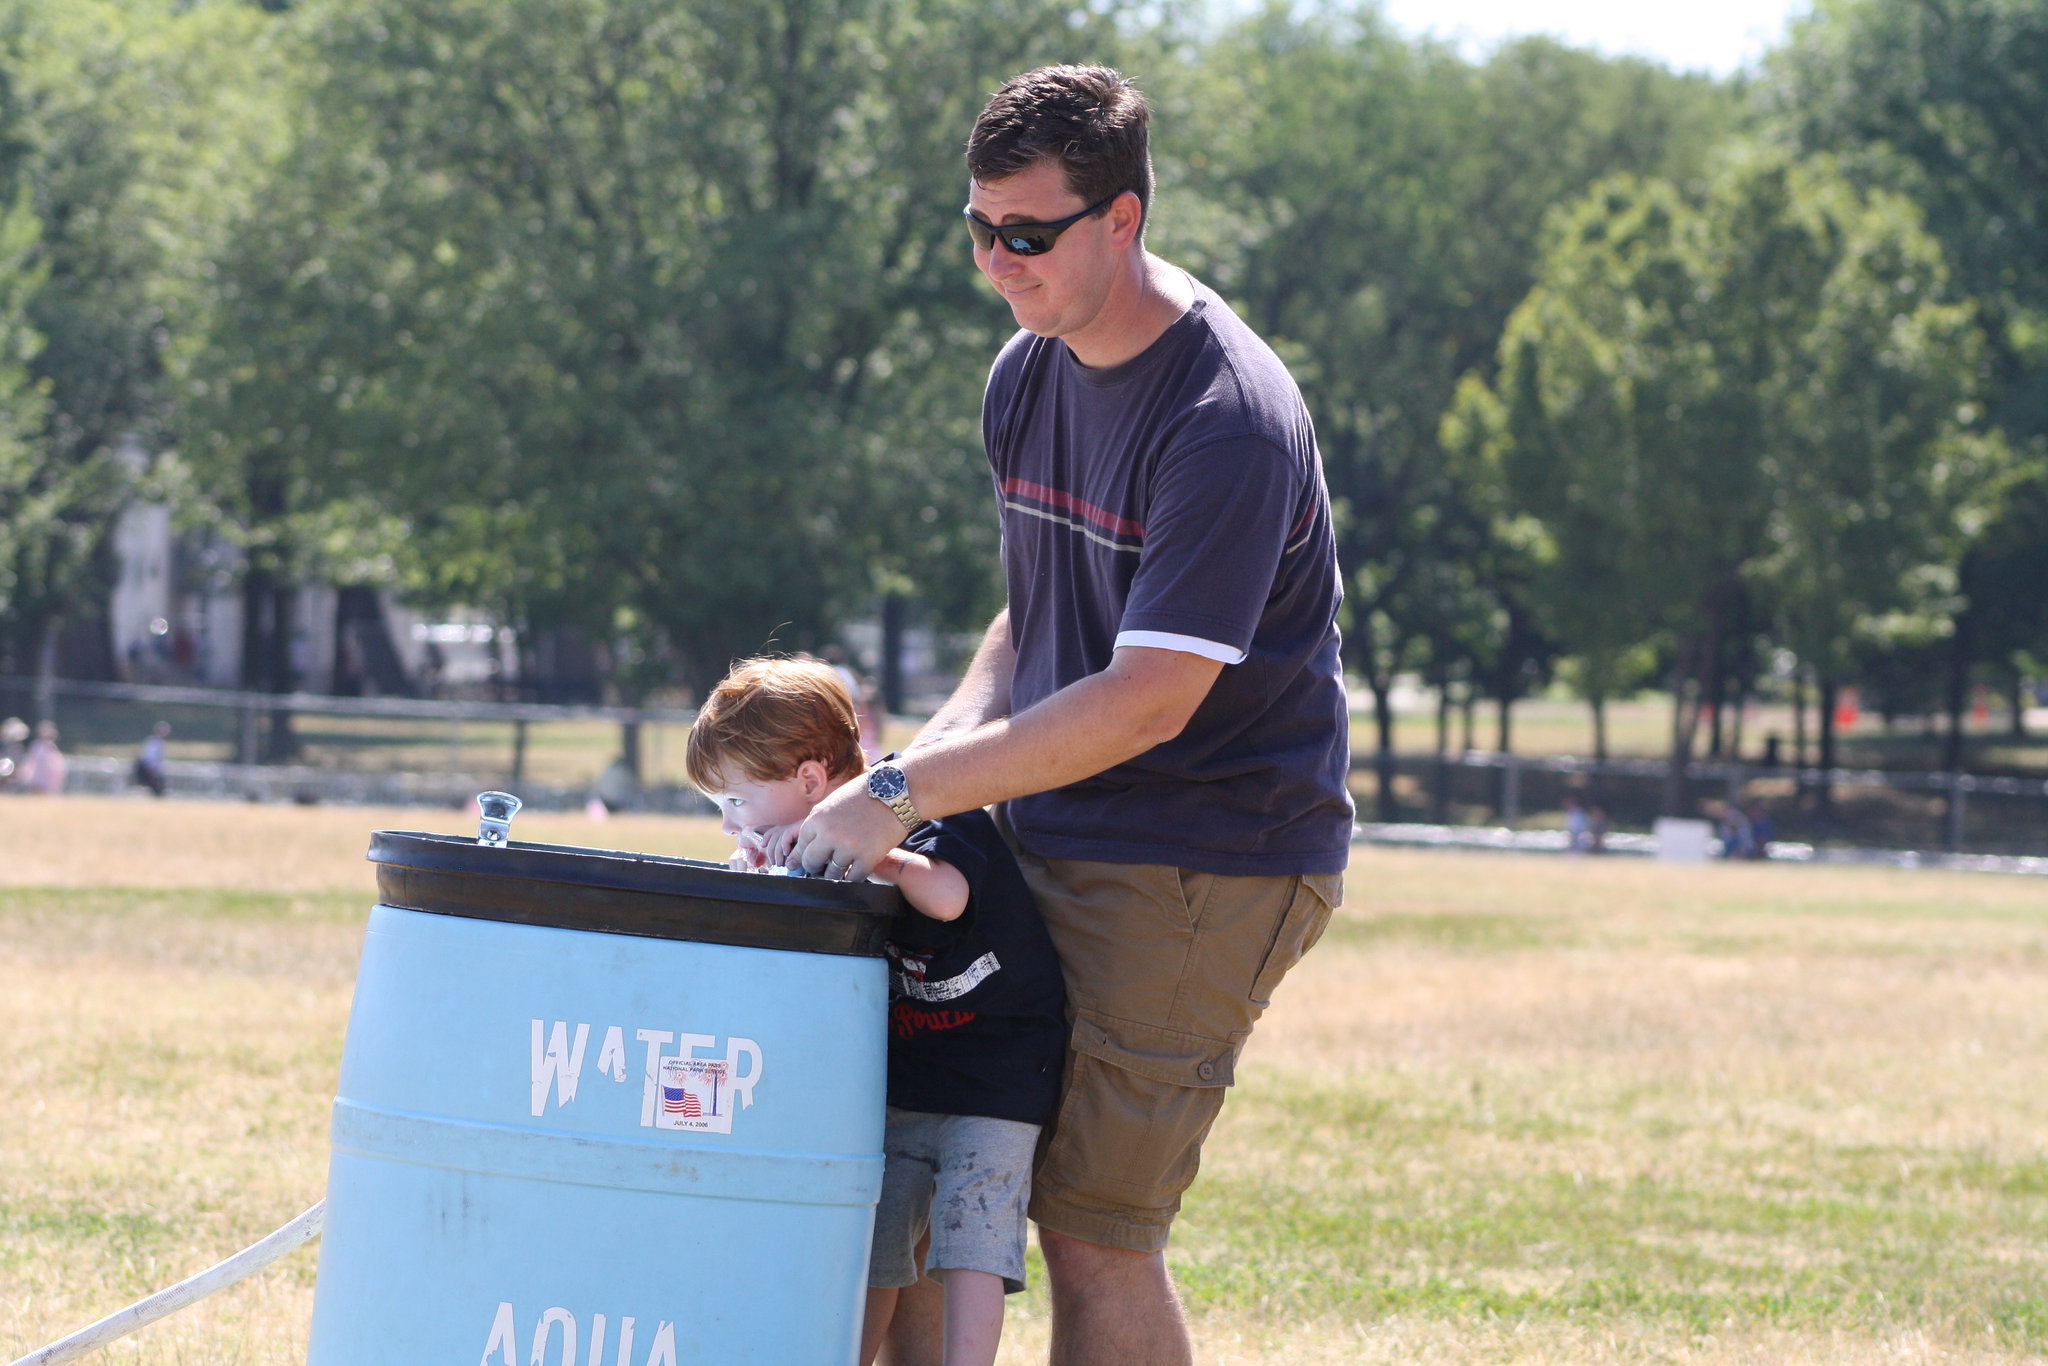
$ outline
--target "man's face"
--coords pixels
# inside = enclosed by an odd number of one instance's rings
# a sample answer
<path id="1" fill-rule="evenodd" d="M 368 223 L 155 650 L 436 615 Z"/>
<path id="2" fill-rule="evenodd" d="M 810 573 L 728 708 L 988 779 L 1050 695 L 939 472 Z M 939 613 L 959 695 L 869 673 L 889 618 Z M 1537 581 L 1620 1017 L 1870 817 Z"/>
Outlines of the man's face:
<path id="1" fill-rule="evenodd" d="M 1109 291 L 1119 254 L 1129 241 L 1116 227 L 1136 201 L 1125 197 L 1102 214 L 1076 222 L 1059 236 L 1051 252 L 1021 257 L 998 244 L 973 251 L 975 264 L 1010 306 L 1018 326 L 1045 337 L 1070 336 L 1095 320 Z M 1041 161 L 1024 171 L 992 183 L 970 182 L 969 209 L 989 224 L 1056 222 L 1088 206 L 1067 187 L 1062 169 L 1055 161 Z"/>

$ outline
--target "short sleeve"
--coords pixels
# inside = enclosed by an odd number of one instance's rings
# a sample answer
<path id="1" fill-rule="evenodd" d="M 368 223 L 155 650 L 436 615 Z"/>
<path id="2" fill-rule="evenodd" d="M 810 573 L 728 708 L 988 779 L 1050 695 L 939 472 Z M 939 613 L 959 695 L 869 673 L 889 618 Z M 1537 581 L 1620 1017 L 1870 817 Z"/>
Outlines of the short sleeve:
<path id="1" fill-rule="evenodd" d="M 1139 633 L 1209 642 L 1235 652 L 1235 658 L 1193 649 L 1228 663 L 1242 659 L 1252 644 L 1298 514 L 1302 477 L 1285 450 L 1262 437 L 1247 435 L 1216 440 L 1163 461 L 1156 472 L 1146 511 L 1143 548 L 1118 628 L 1119 638 L 1137 644 Z"/>
<path id="2" fill-rule="evenodd" d="M 970 891 L 970 904 L 980 899 L 989 869 L 989 856 L 966 827 L 970 817 L 977 816 L 987 822 L 986 813 L 972 812 L 958 816 L 925 822 L 910 833 L 901 846 L 908 851 L 954 867 L 967 881 Z M 989 834 L 994 834 L 992 823 Z"/>

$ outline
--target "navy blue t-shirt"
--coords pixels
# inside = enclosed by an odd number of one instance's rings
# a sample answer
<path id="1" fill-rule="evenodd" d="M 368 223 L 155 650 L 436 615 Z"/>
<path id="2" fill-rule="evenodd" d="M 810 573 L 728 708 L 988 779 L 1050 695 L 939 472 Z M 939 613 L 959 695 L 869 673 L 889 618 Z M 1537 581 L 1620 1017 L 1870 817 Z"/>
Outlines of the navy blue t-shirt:
<path id="1" fill-rule="evenodd" d="M 986 812 L 977 809 L 919 825 L 901 846 L 959 870 L 969 884 L 969 900 L 960 918 L 939 922 L 908 907 L 898 918 L 886 949 L 891 963 L 887 1098 L 890 1106 L 929 1113 L 980 1116 L 1037 1124 L 1049 1122 L 1056 1104 L 1067 1031 L 1063 980 L 1055 950 L 1014 857 Z"/>
<path id="2" fill-rule="evenodd" d="M 1038 856 L 1165 864 L 1222 875 L 1329 874 L 1345 868 L 1355 816 L 1345 783 L 1350 759 L 1336 615 L 1342 597 L 1329 501 L 1308 410 L 1284 364 L 1211 290 L 1196 281 L 1194 306 L 1138 357 L 1106 370 L 1084 367 L 1063 342 L 1020 331 L 995 361 L 984 400 L 984 438 L 1000 500 L 1012 640 L 1017 656 L 1010 701 L 1016 712 L 1108 666 L 1119 644 L 1187 650 L 1225 663 L 1211 691 L 1178 737 L 1082 783 L 1010 801 L 1007 811 L 1022 845 Z"/>

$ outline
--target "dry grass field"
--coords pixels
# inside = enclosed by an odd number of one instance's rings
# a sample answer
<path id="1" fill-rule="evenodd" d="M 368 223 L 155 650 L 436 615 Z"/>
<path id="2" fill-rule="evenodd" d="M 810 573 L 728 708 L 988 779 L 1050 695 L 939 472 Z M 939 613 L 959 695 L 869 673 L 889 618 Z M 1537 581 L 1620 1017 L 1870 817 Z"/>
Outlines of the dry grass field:
<path id="1" fill-rule="evenodd" d="M 1205 1363 L 2042 1362 L 2048 1348 L 2048 883 L 1983 876 L 1359 851 L 1344 911 L 1262 1024 L 1186 1209 L 1173 1252 Z M 371 828 L 458 828 L 455 812 L 0 799 L 0 1361 L 25 1351 L 249 1243 L 321 1194 L 327 1118 L 371 878 L 361 856 Z M 315 1261 L 310 1251 L 107 1352 L 117 1363 L 282 1363 L 301 1360 Z M 521 837 L 705 855 L 722 843 L 705 821 L 521 816 Z M 1005 1361 L 1043 1360 L 1046 1300 L 1041 1283 L 1014 1301 Z"/>

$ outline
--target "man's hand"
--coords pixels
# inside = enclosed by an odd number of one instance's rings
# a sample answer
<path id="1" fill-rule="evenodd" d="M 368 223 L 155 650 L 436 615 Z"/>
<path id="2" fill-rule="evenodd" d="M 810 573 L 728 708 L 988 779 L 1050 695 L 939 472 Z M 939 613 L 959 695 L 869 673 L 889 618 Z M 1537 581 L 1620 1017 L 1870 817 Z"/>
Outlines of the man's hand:
<path id="1" fill-rule="evenodd" d="M 904 826 L 891 809 L 867 793 L 864 782 L 857 780 L 844 784 L 818 804 L 803 823 L 789 860 L 789 866 L 833 880 L 863 881 L 904 837 Z"/>

